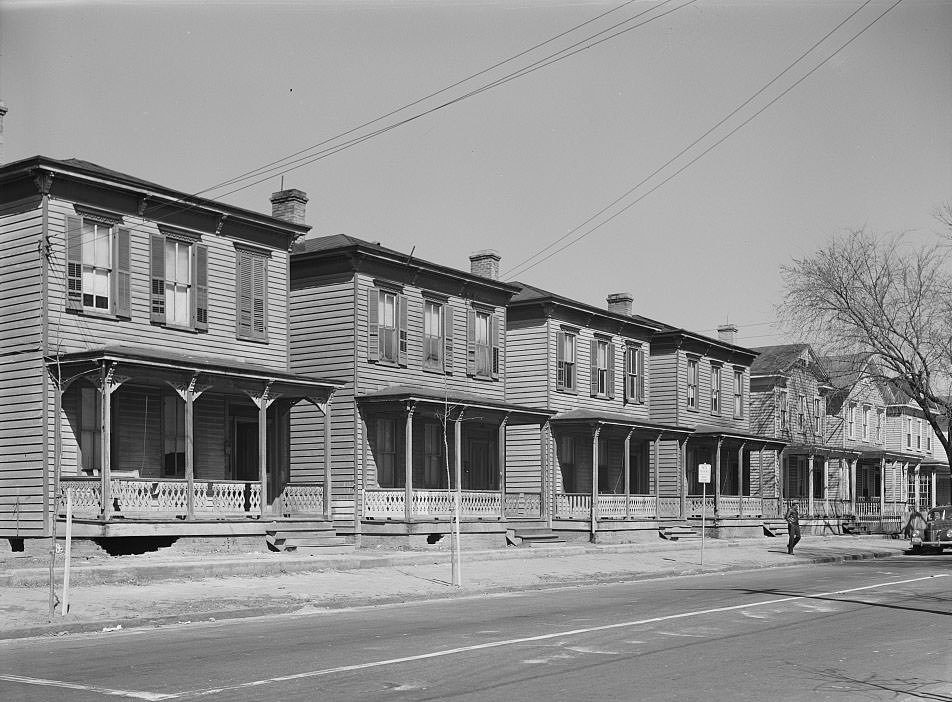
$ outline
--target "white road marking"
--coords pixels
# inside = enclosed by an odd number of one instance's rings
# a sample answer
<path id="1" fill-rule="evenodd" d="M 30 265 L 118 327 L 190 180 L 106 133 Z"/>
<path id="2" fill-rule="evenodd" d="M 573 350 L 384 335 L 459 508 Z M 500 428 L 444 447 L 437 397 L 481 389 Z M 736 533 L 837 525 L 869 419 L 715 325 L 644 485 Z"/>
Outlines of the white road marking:
<path id="1" fill-rule="evenodd" d="M 105 695 L 152 701 L 158 701 L 178 698 L 179 694 L 167 694 L 139 691 L 121 690 L 61 681 L 4 674 L 0 674 L 0 680 L 30 685 L 63 688 L 97 693 Z"/>
<path id="2" fill-rule="evenodd" d="M 924 581 L 949 576 L 948 573 L 799 596 L 792 596 L 744 604 L 698 610 L 662 616 L 537 635 L 482 643 L 402 657 L 342 666 L 268 678 L 215 688 L 163 694 L 140 691 L 120 690 L 59 681 L 4 674 L 0 674 L 0 680 L 24 684 L 73 689 L 133 699 L 156 701 L 204 697 L 226 692 L 260 687 L 285 682 L 327 676 L 337 673 L 358 671 L 496 648 L 645 625 L 731 611 L 735 611 L 821 597 L 828 597 Z"/>

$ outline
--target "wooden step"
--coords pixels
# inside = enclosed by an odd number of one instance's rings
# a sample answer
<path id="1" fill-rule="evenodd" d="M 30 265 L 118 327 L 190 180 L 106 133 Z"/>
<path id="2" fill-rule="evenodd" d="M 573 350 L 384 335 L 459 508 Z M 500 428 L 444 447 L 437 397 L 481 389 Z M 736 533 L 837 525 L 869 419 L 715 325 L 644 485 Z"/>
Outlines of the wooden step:
<path id="1" fill-rule="evenodd" d="M 565 543 L 564 539 L 550 529 L 537 527 L 530 528 L 517 528 L 507 530 L 506 534 L 507 540 L 511 545 L 520 546 L 535 547 L 551 545 L 556 545 Z"/>
<path id="2" fill-rule="evenodd" d="M 691 527 L 684 525 L 671 525 L 667 526 L 663 526 L 659 528 L 659 536 L 664 539 L 674 541 L 691 541 L 700 539 L 700 535 L 698 531 Z"/>
<path id="3" fill-rule="evenodd" d="M 780 519 L 766 519 L 762 525 L 765 536 L 774 537 L 785 537 L 789 534 L 787 521 Z"/>

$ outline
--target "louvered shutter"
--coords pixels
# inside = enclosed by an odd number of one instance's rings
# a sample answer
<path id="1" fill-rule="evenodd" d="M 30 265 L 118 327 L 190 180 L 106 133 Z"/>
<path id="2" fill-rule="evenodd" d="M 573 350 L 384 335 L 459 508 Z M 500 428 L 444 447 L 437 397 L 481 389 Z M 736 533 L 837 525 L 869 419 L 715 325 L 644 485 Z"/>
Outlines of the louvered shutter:
<path id="1" fill-rule="evenodd" d="M 598 393 L 598 375 L 597 354 L 598 344 L 597 340 L 593 339 L 590 342 L 590 393 L 594 398 Z"/>
<path id="2" fill-rule="evenodd" d="M 81 311 L 83 307 L 82 296 L 82 221 L 81 217 L 66 216 L 66 225 L 67 284 L 66 305 L 67 310 Z"/>
<path id="3" fill-rule="evenodd" d="M 194 320 L 193 324 L 195 329 L 204 331 L 208 330 L 208 273 L 207 269 L 208 255 L 208 248 L 204 245 L 195 245 L 195 271 Z"/>
<path id="4" fill-rule="evenodd" d="M 454 313 L 453 307 L 448 303 L 443 306 L 444 324 L 444 372 L 448 374 L 453 374 L 453 335 Z"/>
<path id="5" fill-rule="evenodd" d="M 615 393 L 614 373 L 615 369 L 615 348 L 613 343 L 609 342 L 607 348 L 607 362 L 606 385 L 606 394 L 609 399 L 614 399 Z"/>
<path id="6" fill-rule="evenodd" d="M 259 256 L 251 256 L 253 272 L 252 333 L 255 338 L 262 339 L 267 339 L 266 328 L 267 323 L 266 316 L 266 291 L 267 287 L 266 272 L 266 258 Z"/>
<path id="7" fill-rule="evenodd" d="M 476 356 L 475 333 L 475 326 L 476 316 L 474 308 L 467 308 L 467 345 L 466 372 L 468 376 L 475 376 L 476 372 Z"/>
<path id="8" fill-rule="evenodd" d="M 126 228 L 118 228 L 116 234 L 115 249 L 116 271 L 114 288 L 115 314 L 120 317 L 131 318 L 131 264 L 130 241 L 130 230 Z"/>
<path id="9" fill-rule="evenodd" d="M 401 294 L 396 296 L 398 326 L 397 337 L 398 347 L 398 364 L 401 366 L 407 366 L 408 336 L 407 335 L 407 300 L 406 296 Z"/>
<path id="10" fill-rule="evenodd" d="M 367 352 L 368 360 L 373 361 L 378 361 L 380 357 L 379 334 L 379 289 L 372 288 L 367 291 L 368 321 L 368 331 Z"/>
<path id="11" fill-rule="evenodd" d="M 165 295 L 165 238 L 160 234 L 152 234 L 151 239 L 150 272 L 151 280 L 150 297 L 151 319 L 152 323 L 164 324 L 166 320 Z"/>
<path id="12" fill-rule="evenodd" d="M 556 336 L 556 390 L 566 390 L 565 356 L 564 355 L 566 339 L 566 333 L 563 331 L 557 331 Z"/>
<path id="13" fill-rule="evenodd" d="M 500 373 L 500 365 L 499 330 L 498 326 L 501 320 L 497 315 L 494 314 L 489 317 L 490 327 L 491 361 L 491 377 L 498 380 Z"/>
<path id="14" fill-rule="evenodd" d="M 623 362 L 623 400 L 625 404 L 635 401 L 635 398 L 631 396 L 631 392 L 629 380 L 630 376 L 629 370 L 631 366 L 631 360 L 636 352 L 635 347 L 629 346 L 625 346 Z"/>
<path id="15" fill-rule="evenodd" d="M 238 261 L 237 272 L 237 286 L 238 290 L 237 301 L 237 326 L 239 336 L 248 337 L 252 336 L 252 309 L 253 287 L 252 256 L 240 250 L 237 254 Z"/>
<path id="16" fill-rule="evenodd" d="M 636 361 L 637 367 L 636 400 L 640 403 L 644 403 L 645 373 L 645 355 L 643 347 L 636 348 L 637 357 Z"/>

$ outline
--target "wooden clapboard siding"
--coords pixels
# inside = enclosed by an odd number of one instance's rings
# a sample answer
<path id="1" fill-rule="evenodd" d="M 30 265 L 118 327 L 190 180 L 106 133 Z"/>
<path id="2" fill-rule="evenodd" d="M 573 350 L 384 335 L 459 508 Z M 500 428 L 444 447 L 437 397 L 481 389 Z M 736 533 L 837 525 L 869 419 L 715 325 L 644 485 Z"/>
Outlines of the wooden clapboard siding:
<path id="1" fill-rule="evenodd" d="M 679 383 L 680 375 L 678 365 L 679 357 L 676 351 L 662 351 L 653 347 L 646 364 L 650 367 L 649 377 L 651 393 L 650 412 L 651 420 L 658 423 L 678 425 L 680 411 L 679 402 L 683 402 L 684 393 L 683 388 Z"/>
<path id="2" fill-rule="evenodd" d="M 750 379 L 749 366 L 741 366 L 678 350 L 662 354 L 660 360 L 669 353 L 678 356 L 674 362 L 677 369 L 676 380 L 672 388 L 670 375 L 665 374 L 656 385 L 656 394 L 666 395 L 672 394 L 678 397 L 677 424 L 690 427 L 705 426 L 746 434 L 750 429 L 750 409 L 749 405 L 750 391 Z M 687 362 L 689 358 L 696 358 L 698 363 L 697 409 L 693 410 L 687 407 Z M 735 417 L 733 403 L 733 376 L 735 368 L 743 368 L 744 413 L 742 417 Z M 711 383 L 713 365 L 721 365 L 720 412 L 714 413 L 711 409 L 712 388 Z"/>
<path id="3" fill-rule="evenodd" d="M 354 385 L 354 283 L 352 275 L 315 281 L 307 287 L 295 286 L 290 295 L 290 364 L 293 372 L 346 381 L 346 385 L 336 392 L 330 402 L 331 424 L 331 466 L 335 519 L 352 519 L 355 508 L 353 501 L 359 446 L 355 440 Z M 293 481 L 324 481 L 324 417 L 312 403 L 301 401 L 291 410 L 291 477 Z"/>
<path id="4" fill-rule="evenodd" d="M 779 430 L 778 414 L 776 410 L 778 393 L 777 389 L 772 386 L 765 391 L 751 391 L 750 396 L 750 428 L 752 432 L 761 436 L 777 438 Z"/>
<path id="5" fill-rule="evenodd" d="M 877 410 L 885 409 L 885 403 L 879 389 L 869 379 L 862 379 L 850 390 L 847 398 L 843 403 L 836 421 L 828 422 L 834 425 L 833 434 L 835 438 L 841 439 L 835 443 L 849 449 L 867 450 L 872 449 L 880 450 L 891 445 L 889 440 L 890 428 L 889 418 L 886 419 L 885 436 L 886 440 L 885 444 L 877 444 L 876 439 Z M 862 440 L 862 409 L 867 404 L 871 409 L 871 418 L 870 437 L 868 441 Z M 852 404 L 856 404 L 856 417 L 854 433 L 851 439 L 848 427 L 849 408 Z"/>
<path id="6" fill-rule="evenodd" d="M 548 321 L 540 319 L 508 321 L 506 333 L 506 343 L 508 355 L 506 386 L 506 398 L 508 402 L 542 408 L 548 406 L 550 395 L 554 387 L 554 337 L 550 332 Z"/>
<path id="7" fill-rule="evenodd" d="M 150 237 L 160 232 L 154 222 L 126 216 L 123 225 L 130 230 L 131 285 L 131 318 L 127 320 L 65 312 L 65 218 L 74 214 L 73 205 L 64 201 L 53 201 L 50 206 L 49 229 L 55 256 L 49 281 L 50 353 L 67 353 L 110 344 L 124 344 L 227 359 L 243 360 L 281 370 L 287 370 L 287 251 L 272 249 L 267 264 L 267 343 L 239 340 L 236 336 L 236 240 L 227 237 L 204 233 L 200 242 L 208 247 L 208 332 L 199 333 L 153 324 L 150 320 Z"/>
<path id="8" fill-rule="evenodd" d="M 507 493 L 530 492 L 539 492 L 542 488 L 542 461 L 540 452 L 541 440 L 541 427 L 537 425 L 519 426 L 506 426 L 506 489 Z"/>
<path id="9" fill-rule="evenodd" d="M 40 536 L 46 532 L 46 512 L 43 500 L 48 493 L 47 447 L 45 443 L 46 397 L 47 386 L 43 354 L 43 278 L 46 261 L 42 255 L 43 229 L 42 208 L 34 208 L 0 216 L 0 350 L 0 496 L 0 536 Z"/>

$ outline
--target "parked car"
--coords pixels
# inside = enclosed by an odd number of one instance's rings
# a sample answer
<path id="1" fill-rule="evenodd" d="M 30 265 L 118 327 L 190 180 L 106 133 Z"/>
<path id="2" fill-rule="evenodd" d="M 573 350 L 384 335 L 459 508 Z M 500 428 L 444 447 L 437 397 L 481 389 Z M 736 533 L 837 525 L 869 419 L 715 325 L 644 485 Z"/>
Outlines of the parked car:
<path id="1" fill-rule="evenodd" d="M 912 529 L 910 541 L 913 553 L 918 553 L 928 550 L 936 550 L 940 552 L 945 548 L 952 548 L 952 505 L 944 505 L 931 508 L 928 512 L 924 524 L 919 528 Z"/>

